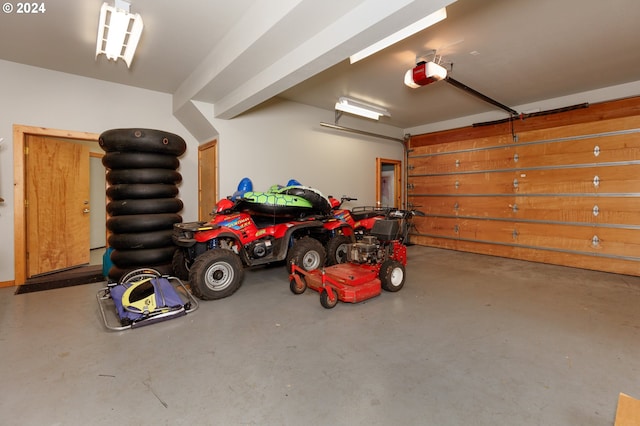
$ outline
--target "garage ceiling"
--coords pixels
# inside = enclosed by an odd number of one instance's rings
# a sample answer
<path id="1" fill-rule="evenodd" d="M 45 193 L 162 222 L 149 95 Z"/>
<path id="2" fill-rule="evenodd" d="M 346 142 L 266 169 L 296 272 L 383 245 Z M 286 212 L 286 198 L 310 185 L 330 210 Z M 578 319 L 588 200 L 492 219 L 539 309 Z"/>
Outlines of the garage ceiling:
<path id="1" fill-rule="evenodd" d="M 451 77 L 502 103 L 513 107 L 547 99 L 640 80 L 640 3 L 636 0 L 457 0 L 399 0 L 392 2 L 375 0 L 281 0 L 272 3 L 258 0 L 185 0 L 172 2 L 164 0 L 132 0 L 131 11 L 141 13 L 145 26 L 131 69 L 122 62 L 108 62 L 104 56 L 94 58 L 97 23 L 102 0 L 45 1 L 46 12 L 30 15 L 0 12 L 0 59 L 173 94 L 175 109 L 193 100 L 213 103 L 215 116 L 230 119 L 276 96 L 331 111 L 339 96 L 348 96 L 382 105 L 392 113 L 380 121 L 403 129 L 497 109 L 442 81 L 416 90 L 403 85 L 403 74 L 414 65 L 417 57 L 434 50 L 453 66 Z M 349 55 L 447 4 L 448 19 L 351 66 Z"/>

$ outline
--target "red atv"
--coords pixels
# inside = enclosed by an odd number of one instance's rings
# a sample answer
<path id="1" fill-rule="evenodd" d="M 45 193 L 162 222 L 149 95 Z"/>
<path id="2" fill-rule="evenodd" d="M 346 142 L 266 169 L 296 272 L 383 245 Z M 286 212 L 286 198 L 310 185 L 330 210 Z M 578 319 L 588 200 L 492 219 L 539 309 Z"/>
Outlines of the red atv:
<path id="1" fill-rule="evenodd" d="M 357 303 L 381 294 L 382 289 L 392 292 L 398 292 L 403 286 L 405 281 L 406 247 L 404 243 L 407 239 L 412 217 L 424 213 L 413 210 L 393 210 L 385 219 L 377 220 L 368 234 L 363 236 L 360 241 L 349 245 L 347 251 L 347 262 L 309 271 L 294 262 L 291 266 L 290 281 L 290 290 L 295 294 L 302 294 L 308 287 L 319 292 L 321 305 L 326 308 L 333 308 L 339 300 L 344 302 Z"/>
<path id="2" fill-rule="evenodd" d="M 328 235 L 323 222 L 314 216 L 299 218 L 253 215 L 243 211 L 235 211 L 230 200 L 221 200 L 210 222 L 201 222 L 179 223 L 174 225 L 173 238 L 174 244 L 178 246 L 172 262 L 174 273 L 178 278 L 188 280 L 192 291 L 198 298 L 206 300 L 220 299 L 231 295 L 240 287 L 244 273 L 244 268 L 286 260 L 288 264 L 294 263 L 305 270 L 311 270 L 324 266 L 327 254 L 323 245 Z M 232 206 L 225 209 L 225 202 Z"/>

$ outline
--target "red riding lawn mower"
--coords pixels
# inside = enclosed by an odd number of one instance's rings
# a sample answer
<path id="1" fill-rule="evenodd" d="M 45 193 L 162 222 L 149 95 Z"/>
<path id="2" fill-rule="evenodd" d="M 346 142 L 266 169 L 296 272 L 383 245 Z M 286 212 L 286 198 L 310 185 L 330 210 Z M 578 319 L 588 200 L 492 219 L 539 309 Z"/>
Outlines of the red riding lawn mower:
<path id="1" fill-rule="evenodd" d="M 319 292 L 321 305 L 328 309 L 335 307 L 338 301 L 357 303 L 379 295 L 383 289 L 390 292 L 398 292 L 403 286 L 405 281 L 406 251 L 406 242 L 413 216 L 425 214 L 415 210 L 393 210 L 383 219 L 376 220 L 371 230 L 358 241 L 348 246 L 347 255 L 347 262 L 309 271 L 305 270 L 294 263 L 291 265 L 290 282 L 290 290 L 295 294 L 302 294 L 308 287 Z"/>
<path id="2" fill-rule="evenodd" d="M 358 198 L 343 196 L 339 200 L 329 195 L 329 201 L 331 205 L 330 217 L 324 221 L 324 227 L 328 231 L 330 238 L 326 246 L 327 256 L 327 265 L 332 265 L 347 262 L 347 252 L 351 243 L 362 240 L 362 237 L 370 232 L 375 222 L 386 218 L 393 209 L 388 207 L 383 207 L 363 206 L 355 207 L 350 210 L 341 207 L 345 201 L 354 201 Z"/>

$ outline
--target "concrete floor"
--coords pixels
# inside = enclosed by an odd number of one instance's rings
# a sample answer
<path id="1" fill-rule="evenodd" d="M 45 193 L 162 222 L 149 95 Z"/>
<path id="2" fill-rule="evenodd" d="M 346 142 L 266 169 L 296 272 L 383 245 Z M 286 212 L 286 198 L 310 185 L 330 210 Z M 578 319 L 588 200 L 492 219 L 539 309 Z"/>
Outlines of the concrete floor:
<path id="1" fill-rule="evenodd" d="M 14 296 L 14 288 L 0 288 L 0 377 L 3 388 L 0 404 L 1 425 L 110 425 L 114 424 L 209 425 L 613 425 L 619 392 L 640 398 L 640 278 L 411 246 L 405 288 L 356 305 L 339 303 L 332 311 L 321 307 L 317 292 L 292 295 L 283 266 L 249 271 L 240 290 L 228 299 L 201 303 L 199 310 L 185 317 L 124 332 L 108 332 L 101 323 L 95 295 L 102 283 Z"/>

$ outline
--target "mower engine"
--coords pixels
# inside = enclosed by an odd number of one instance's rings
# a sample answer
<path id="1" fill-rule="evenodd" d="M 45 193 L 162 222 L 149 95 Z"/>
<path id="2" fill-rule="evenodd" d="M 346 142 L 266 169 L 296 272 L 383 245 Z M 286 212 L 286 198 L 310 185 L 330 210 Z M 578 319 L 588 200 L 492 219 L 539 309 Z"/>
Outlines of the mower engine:
<path id="1" fill-rule="evenodd" d="M 369 235 L 365 235 L 360 242 L 351 244 L 349 251 L 347 253 L 347 261 L 351 263 L 362 264 L 376 264 L 384 260 L 385 252 L 381 246 L 379 241 L 375 236 Z"/>

